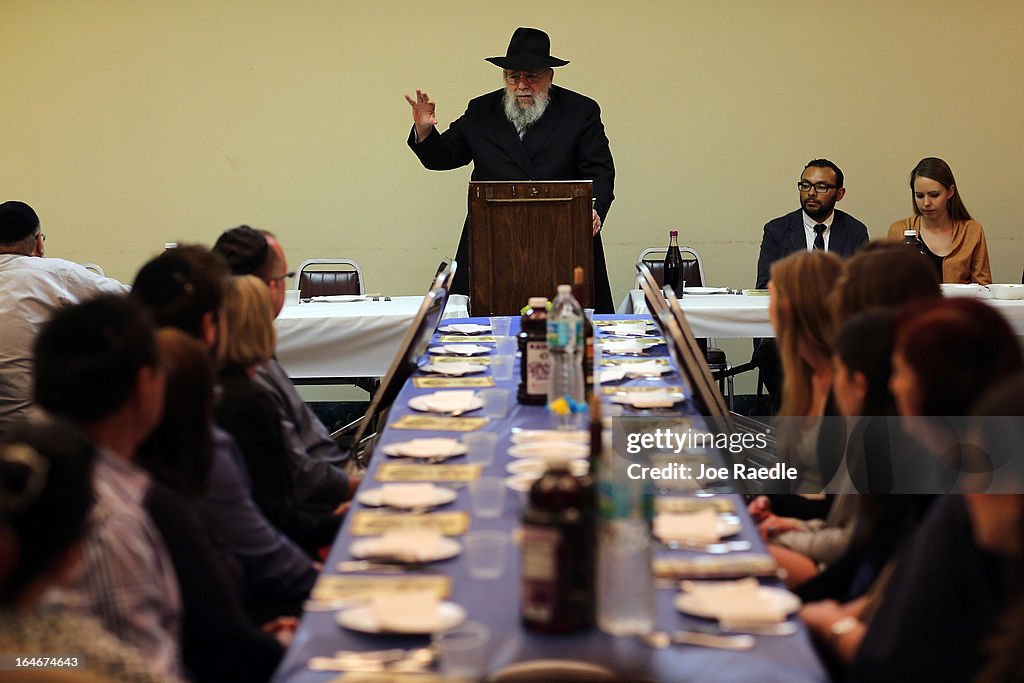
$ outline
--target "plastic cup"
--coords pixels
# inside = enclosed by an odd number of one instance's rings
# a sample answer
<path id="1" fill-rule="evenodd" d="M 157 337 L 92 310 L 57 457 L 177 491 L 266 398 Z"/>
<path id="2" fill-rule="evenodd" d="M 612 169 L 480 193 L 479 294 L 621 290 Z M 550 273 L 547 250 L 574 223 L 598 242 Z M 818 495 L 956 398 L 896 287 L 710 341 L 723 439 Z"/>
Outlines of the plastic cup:
<path id="1" fill-rule="evenodd" d="M 478 395 L 483 402 L 483 415 L 490 418 L 506 418 L 509 408 L 510 393 L 508 389 L 500 388 L 479 390 Z"/>
<path id="2" fill-rule="evenodd" d="M 500 517 L 504 508 L 505 484 L 503 477 L 485 476 L 472 481 L 468 486 L 472 512 L 475 517 L 487 519 Z"/>
<path id="3" fill-rule="evenodd" d="M 470 680 L 482 680 L 486 670 L 487 645 L 490 639 L 490 629 L 483 623 L 472 621 L 467 621 L 451 629 L 432 635 L 432 643 L 439 655 L 441 672 L 446 679 L 455 678 Z"/>
<path id="4" fill-rule="evenodd" d="M 496 381 L 508 381 L 512 379 L 514 364 L 514 356 L 507 356 L 495 355 L 490 358 L 490 364 L 492 377 Z"/>
<path id="5" fill-rule="evenodd" d="M 296 289 L 290 289 L 285 291 L 284 305 L 289 306 L 294 306 L 299 305 L 300 301 L 300 290 Z"/>
<path id="6" fill-rule="evenodd" d="M 490 432 L 473 432 L 465 434 L 462 440 L 467 448 L 467 458 L 470 463 L 482 465 L 486 467 L 493 463 L 497 439 L 497 434 Z"/>
<path id="7" fill-rule="evenodd" d="M 518 340 L 516 337 L 508 336 L 497 337 L 495 343 L 495 356 L 515 356 L 518 350 Z"/>
<path id="8" fill-rule="evenodd" d="M 595 308 L 585 308 L 584 311 L 586 319 L 592 323 L 593 323 L 593 319 Z"/>
<path id="9" fill-rule="evenodd" d="M 509 534 L 503 531 L 484 530 L 469 532 L 464 538 L 470 578 L 485 580 L 492 580 L 501 578 L 504 574 L 510 539 Z"/>
<path id="10" fill-rule="evenodd" d="M 490 317 L 491 334 L 496 337 L 508 336 L 509 334 L 511 323 L 511 318 L 507 316 Z"/>

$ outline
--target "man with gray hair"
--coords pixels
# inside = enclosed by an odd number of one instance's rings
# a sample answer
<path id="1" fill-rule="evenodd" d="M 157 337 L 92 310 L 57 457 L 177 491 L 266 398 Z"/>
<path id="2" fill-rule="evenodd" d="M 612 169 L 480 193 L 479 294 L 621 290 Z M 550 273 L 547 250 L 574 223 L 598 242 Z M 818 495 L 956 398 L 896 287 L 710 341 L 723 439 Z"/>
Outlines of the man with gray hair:
<path id="1" fill-rule="evenodd" d="M 503 88 L 470 100 L 465 113 L 442 134 L 436 131 L 435 104 L 424 91 L 417 90 L 415 99 L 406 95 L 415 122 L 407 143 L 425 167 L 431 170 L 448 170 L 474 163 L 472 179 L 486 181 L 543 180 L 593 180 L 594 207 L 592 214 L 596 311 L 612 313 L 613 307 L 600 233 L 614 196 L 614 165 L 597 102 L 581 94 L 553 85 L 554 69 L 569 62 L 550 55 L 549 35 L 538 29 L 520 27 L 514 32 L 505 56 L 490 57 L 485 60 L 502 68 Z M 468 293 L 467 268 L 459 268 L 452 288 L 457 293 Z M 468 242 L 464 228 L 456 257 L 460 264 L 468 262 Z"/>
<path id="2" fill-rule="evenodd" d="M 104 293 L 125 293 L 127 288 L 115 280 L 98 275 L 73 262 L 58 258 L 44 258 L 44 236 L 37 213 L 28 205 L 19 201 L 8 201 L 0 204 L 0 293 L 0 379 L 0 436 L 32 406 L 32 344 L 39 330 L 59 307 L 84 301 Z"/>

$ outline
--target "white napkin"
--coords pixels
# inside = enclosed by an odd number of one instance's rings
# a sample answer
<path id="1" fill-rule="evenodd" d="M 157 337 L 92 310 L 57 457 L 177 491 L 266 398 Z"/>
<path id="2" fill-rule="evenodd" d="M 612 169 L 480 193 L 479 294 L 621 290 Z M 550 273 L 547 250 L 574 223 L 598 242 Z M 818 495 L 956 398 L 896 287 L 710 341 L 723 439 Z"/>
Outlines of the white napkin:
<path id="1" fill-rule="evenodd" d="M 625 367 L 625 372 L 632 377 L 659 376 L 664 372 L 664 366 L 660 365 L 655 361 L 644 361 L 646 362 L 632 364 Z"/>
<path id="2" fill-rule="evenodd" d="M 613 382 L 618 381 L 624 378 L 626 374 L 626 370 L 621 367 L 611 367 L 613 368 L 602 369 L 599 374 L 599 383 Z"/>
<path id="3" fill-rule="evenodd" d="M 642 345 L 637 340 L 624 340 L 620 341 L 607 341 L 602 344 L 602 349 L 603 353 L 612 354 L 641 353 L 643 349 Z"/>
<path id="4" fill-rule="evenodd" d="M 451 354 L 458 355 L 471 355 L 483 353 L 489 351 L 489 347 L 475 344 L 450 344 L 441 347 Z"/>
<path id="5" fill-rule="evenodd" d="M 430 411 L 441 412 L 448 412 L 468 409 L 471 405 L 475 397 L 475 391 L 471 390 L 452 390 L 454 391 L 437 392 L 431 395 L 428 395 L 427 406 Z"/>
<path id="6" fill-rule="evenodd" d="M 455 438 L 420 438 L 401 443 L 393 444 L 393 451 L 402 455 L 416 457 L 445 456 L 458 454 L 462 450 L 459 443 Z"/>
<path id="7" fill-rule="evenodd" d="M 390 531 L 368 543 L 364 543 L 364 557 L 371 560 L 375 558 L 396 558 L 404 561 L 413 562 L 428 561 L 434 559 L 437 554 L 437 548 L 442 536 L 439 530 L 430 528 L 413 528 L 409 529 L 397 529 Z"/>
<path id="8" fill-rule="evenodd" d="M 517 444 L 522 443 L 549 442 L 565 442 L 584 443 L 589 444 L 590 440 L 589 432 L 582 430 L 547 430 L 537 429 L 535 430 L 527 430 L 513 431 L 512 436 L 512 441 Z"/>
<path id="9" fill-rule="evenodd" d="M 763 590 L 756 579 L 749 578 L 736 581 L 710 582 L 684 582 L 684 588 L 691 596 L 691 606 L 703 613 L 712 614 L 720 619 L 774 623 L 784 621 L 787 614 L 771 592 Z"/>
<path id="10" fill-rule="evenodd" d="M 480 372 L 484 370 L 480 365 L 462 362 L 447 362 L 443 363 L 429 364 L 421 369 L 434 373 L 456 376 Z"/>
<path id="11" fill-rule="evenodd" d="M 623 401 L 637 408 L 665 408 L 674 406 L 677 400 L 666 391 L 662 390 L 648 392 L 636 392 L 627 396 Z"/>
<path id="12" fill-rule="evenodd" d="M 718 516 L 714 509 L 709 508 L 704 510 L 691 513 L 661 513 L 654 518 L 653 525 L 654 534 L 661 540 L 672 540 L 699 543 L 711 543 L 718 542 L 721 538 L 719 531 Z"/>
<path id="13" fill-rule="evenodd" d="M 619 336 L 643 336 L 646 332 L 646 322 L 639 322 L 637 323 L 630 323 L 620 324 L 605 328 L 609 334 Z"/>
<path id="14" fill-rule="evenodd" d="M 455 324 L 447 325 L 446 329 L 452 332 L 469 334 L 489 331 L 490 327 L 486 325 L 482 325 L 473 323 L 467 324 Z"/>
<path id="15" fill-rule="evenodd" d="M 437 489 L 432 483 L 404 483 L 402 484 L 386 484 L 381 487 L 381 504 L 387 506 L 409 508 L 437 504 Z"/>
<path id="16" fill-rule="evenodd" d="M 403 590 L 398 592 L 374 595 L 372 611 L 380 630 L 416 633 L 428 633 L 436 630 L 440 627 L 439 600 L 435 591 Z"/>

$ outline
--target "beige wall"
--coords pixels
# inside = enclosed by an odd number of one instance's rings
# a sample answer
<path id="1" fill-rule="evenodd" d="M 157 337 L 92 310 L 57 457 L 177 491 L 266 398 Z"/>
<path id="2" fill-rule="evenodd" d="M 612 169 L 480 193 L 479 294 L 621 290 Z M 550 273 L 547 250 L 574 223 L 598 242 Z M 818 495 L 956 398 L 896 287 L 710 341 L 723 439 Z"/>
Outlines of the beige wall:
<path id="1" fill-rule="evenodd" d="M 834 158 L 847 173 L 848 195 L 840 206 L 866 222 L 875 238 L 911 209 L 906 174 L 921 156 L 939 155 L 951 162 L 967 205 L 987 229 L 995 281 L 1019 281 L 1024 256 L 1017 223 L 1022 148 L 1024 3 L 1016 1 L 808 3 L 804 1 L 646 2 L 521 1 L 512 5 L 459 1 L 418 6 L 400 2 L 212 0 L 0 0 L 0 136 L 0 199 L 19 198 L 38 208 L 52 255 L 100 263 L 114 276 L 126 280 L 168 240 L 211 242 L 222 229 L 244 222 L 278 231 L 293 263 L 312 256 L 351 256 L 363 264 L 370 289 L 393 293 L 417 292 L 439 257 L 453 252 L 462 222 L 468 169 L 445 173 L 425 172 L 403 143 L 411 119 L 402 94 L 421 86 L 435 98 L 443 125 L 461 113 L 468 98 L 498 86 L 498 71 L 481 58 L 502 53 L 515 25 L 541 26 L 553 36 L 553 52 L 573 62 L 557 72 L 557 82 L 600 101 L 618 172 L 617 197 L 604 232 L 616 300 L 632 281 L 632 262 L 643 246 L 665 244 L 669 227 L 704 254 L 713 285 L 751 286 L 762 224 L 798 206 L 794 183 L 805 161 L 818 155 Z"/>

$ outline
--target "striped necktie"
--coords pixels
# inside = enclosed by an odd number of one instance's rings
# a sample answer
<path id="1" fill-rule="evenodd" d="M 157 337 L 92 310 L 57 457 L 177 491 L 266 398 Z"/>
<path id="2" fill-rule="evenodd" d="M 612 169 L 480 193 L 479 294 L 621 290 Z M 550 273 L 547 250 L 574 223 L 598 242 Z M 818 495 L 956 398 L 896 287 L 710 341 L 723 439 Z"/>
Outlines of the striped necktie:
<path id="1" fill-rule="evenodd" d="M 827 229 L 827 226 L 819 223 L 814 226 L 815 235 L 816 234 L 812 249 L 825 251 L 825 245 L 823 236 L 823 232 Z"/>

